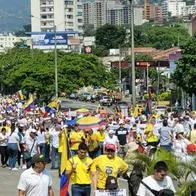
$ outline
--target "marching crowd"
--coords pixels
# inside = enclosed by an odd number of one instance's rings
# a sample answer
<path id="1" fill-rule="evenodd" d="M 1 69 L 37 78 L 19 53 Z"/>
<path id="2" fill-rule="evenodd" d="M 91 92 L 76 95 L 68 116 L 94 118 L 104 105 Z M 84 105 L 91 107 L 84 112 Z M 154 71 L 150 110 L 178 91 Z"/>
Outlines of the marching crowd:
<path id="1" fill-rule="evenodd" d="M 61 137 L 64 132 L 68 140 L 68 146 L 70 150 L 70 160 L 67 164 L 66 170 L 66 174 L 71 177 L 72 187 L 72 195 L 90 195 L 92 183 L 95 189 L 105 189 L 106 185 L 116 187 L 115 183 L 110 183 L 116 179 L 108 178 L 109 176 L 116 177 L 120 173 L 125 173 L 128 169 L 128 164 L 121 158 L 126 156 L 127 153 L 136 152 L 151 154 L 154 148 L 161 147 L 171 152 L 184 163 L 193 160 L 196 154 L 196 113 L 192 112 L 180 114 L 170 113 L 166 115 L 161 115 L 154 113 L 146 115 L 144 111 L 131 112 L 126 116 L 119 112 L 110 114 L 102 108 L 87 114 L 81 114 L 74 116 L 70 116 L 70 114 L 60 111 L 50 114 L 46 117 L 40 112 L 40 108 L 36 106 L 28 112 L 22 109 L 20 100 L 16 98 L 12 98 L 12 102 L 6 98 L 1 98 L 0 103 L 0 145 L 1 167 L 8 168 L 13 171 L 20 169 L 27 169 L 32 167 L 40 160 L 44 160 L 44 162 L 51 163 L 51 169 L 60 169 L 61 152 L 60 150 L 61 144 Z M 77 122 L 78 118 L 86 115 L 95 116 L 105 121 L 105 125 L 90 128 L 84 131 Z M 160 168 L 165 171 L 168 167 L 163 163 L 158 163 L 154 170 L 158 172 Z M 138 196 L 145 196 L 140 186 Z M 37 154 L 42 155 L 42 159 L 36 158 Z M 19 182 L 19 190 L 24 188 Z M 175 191 L 172 184 L 172 190 Z M 99 172 L 98 176 L 95 174 Z"/>

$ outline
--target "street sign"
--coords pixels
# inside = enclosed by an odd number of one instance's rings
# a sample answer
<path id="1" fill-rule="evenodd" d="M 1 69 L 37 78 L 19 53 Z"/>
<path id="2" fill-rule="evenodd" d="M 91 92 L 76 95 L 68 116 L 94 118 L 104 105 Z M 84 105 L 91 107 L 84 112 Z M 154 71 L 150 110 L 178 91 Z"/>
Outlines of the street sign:
<path id="1" fill-rule="evenodd" d="M 149 67 L 147 68 L 156 67 L 169 67 L 169 61 L 135 61 L 135 67 L 147 69 L 145 68 Z M 128 68 L 130 66 L 131 68 L 131 62 L 125 61 L 121 61 L 121 68 Z M 115 62 L 111 62 L 111 67 L 116 68 L 114 67 L 119 68 L 119 61 L 113 61 Z"/>
<path id="2" fill-rule="evenodd" d="M 96 190 L 95 192 L 95 196 L 126 196 L 126 189 L 119 189 L 115 191 L 103 190 Z"/>
<path id="3" fill-rule="evenodd" d="M 88 54 L 91 53 L 92 53 L 92 47 L 90 46 L 85 46 L 84 48 L 84 52 Z"/>

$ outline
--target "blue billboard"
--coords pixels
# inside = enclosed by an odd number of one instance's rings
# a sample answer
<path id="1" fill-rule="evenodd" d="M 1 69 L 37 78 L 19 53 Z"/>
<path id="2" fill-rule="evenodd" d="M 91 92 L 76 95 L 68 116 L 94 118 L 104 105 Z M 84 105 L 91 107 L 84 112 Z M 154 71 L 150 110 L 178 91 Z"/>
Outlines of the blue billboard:
<path id="1" fill-rule="evenodd" d="M 68 37 L 67 33 L 63 32 L 56 32 L 56 37 L 54 32 L 44 32 L 46 33 L 42 33 L 38 34 L 39 33 L 33 34 L 33 33 L 31 34 L 32 42 L 34 46 L 54 46 L 56 41 L 56 45 L 67 45 L 68 41 Z"/>

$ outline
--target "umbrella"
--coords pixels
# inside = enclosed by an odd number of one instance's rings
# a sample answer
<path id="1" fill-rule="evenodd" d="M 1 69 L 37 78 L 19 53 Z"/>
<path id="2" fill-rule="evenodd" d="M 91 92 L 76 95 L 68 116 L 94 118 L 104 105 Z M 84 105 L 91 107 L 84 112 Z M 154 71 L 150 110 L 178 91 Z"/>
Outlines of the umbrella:
<path id="1" fill-rule="evenodd" d="M 106 125 L 106 121 L 97 117 L 93 116 L 86 116 L 88 117 L 83 117 L 77 120 L 77 124 L 79 125 L 79 128 L 84 130 L 87 131 L 93 128 L 100 128 L 102 126 Z"/>
<path id="2" fill-rule="evenodd" d="M 77 109 L 75 112 L 78 114 L 82 114 L 85 115 L 90 113 L 90 111 L 88 109 L 84 108 L 79 108 L 81 109 Z"/>

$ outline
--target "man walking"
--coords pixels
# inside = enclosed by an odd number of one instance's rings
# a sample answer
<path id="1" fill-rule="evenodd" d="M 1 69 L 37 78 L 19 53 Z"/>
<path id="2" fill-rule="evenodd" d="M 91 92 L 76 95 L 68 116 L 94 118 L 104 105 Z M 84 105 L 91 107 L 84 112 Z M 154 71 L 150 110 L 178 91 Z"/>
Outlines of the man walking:
<path id="1" fill-rule="evenodd" d="M 17 187 L 19 196 L 54 196 L 54 193 L 52 187 L 52 180 L 47 171 L 45 168 L 45 163 L 44 156 L 40 154 L 35 154 L 32 158 L 32 167 L 26 170 L 21 174 L 19 182 Z"/>

